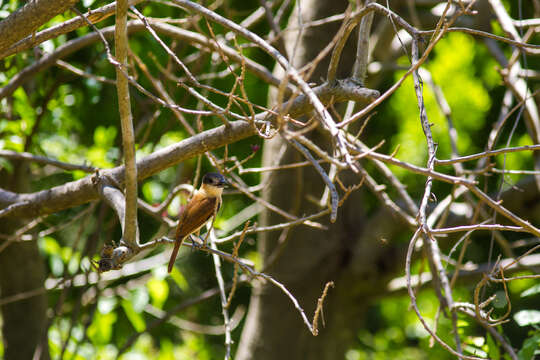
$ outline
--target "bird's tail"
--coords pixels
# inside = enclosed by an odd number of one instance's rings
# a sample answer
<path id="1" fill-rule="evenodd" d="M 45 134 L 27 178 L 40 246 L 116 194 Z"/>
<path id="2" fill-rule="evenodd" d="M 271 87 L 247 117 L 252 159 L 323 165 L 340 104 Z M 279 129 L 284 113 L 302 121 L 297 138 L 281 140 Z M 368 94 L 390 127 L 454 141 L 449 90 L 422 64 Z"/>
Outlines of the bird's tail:
<path id="1" fill-rule="evenodd" d="M 183 242 L 184 238 L 182 237 L 178 239 L 175 242 L 174 248 L 169 261 L 168 268 L 168 273 L 171 273 L 172 269 L 173 269 L 174 265 L 179 249 Z"/>

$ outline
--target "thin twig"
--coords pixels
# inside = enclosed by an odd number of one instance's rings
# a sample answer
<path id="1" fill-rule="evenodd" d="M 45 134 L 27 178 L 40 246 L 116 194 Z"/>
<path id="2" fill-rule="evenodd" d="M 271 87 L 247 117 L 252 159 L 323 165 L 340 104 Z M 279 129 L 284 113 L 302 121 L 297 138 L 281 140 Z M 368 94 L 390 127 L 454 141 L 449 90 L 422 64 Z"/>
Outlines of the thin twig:
<path id="1" fill-rule="evenodd" d="M 484 151 L 484 152 L 447 160 L 435 160 L 436 165 L 447 165 L 474 160 L 497 155 L 515 152 L 530 151 L 540 151 L 540 145 L 524 145 L 526 146 L 514 147 L 509 147 L 501 149 L 495 150 Z"/>
<path id="2" fill-rule="evenodd" d="M 36 155 L 26 152 L 17 152 L 9 150 L 0 150 L 0 156 L 9 159 L 32 161 L 41 164 L 47 165 L 51 165 L 68 171 L 75 170 L 80 170 L 89 173 L 93 173 L 96 169 L 94 167 L 85 165 L 80 165 L 68 163 L 49 158 L 44 156 Z"/>
<path id="3" fill-rule="evenodd" d="M 309 160 L 319 173 L 326 185 L 330 189 L 331 197 L 331 211 L 330 220 L 333 224 L 336 220 L 337 216 L 337 212 L 339 200 L 339 196 L 336 189 L 334 185 L 324 170 L 307 149 L 294 139 L 290 139 L 289 142 Z"/>

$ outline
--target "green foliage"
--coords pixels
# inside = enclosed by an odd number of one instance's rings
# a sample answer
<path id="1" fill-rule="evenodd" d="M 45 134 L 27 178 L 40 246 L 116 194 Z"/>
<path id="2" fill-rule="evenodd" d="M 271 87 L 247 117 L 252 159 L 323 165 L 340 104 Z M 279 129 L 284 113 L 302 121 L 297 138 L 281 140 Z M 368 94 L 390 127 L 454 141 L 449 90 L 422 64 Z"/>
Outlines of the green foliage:
<path id="1" fill-rule="evenodd" d="M 406 294 L 394 297 L 386 298 L 381 300 L 371 306 L 366 321 L 367 327 L 358 333 L 357 345 L 348 351 L 345 359 L 435 359 L 452 359 L 456 358 L 436 344 L 418 321 L 416 315 L 410 306 L 410 299 Z M 483 356 L 492 359 L 509 359 L 508 355 L 488 332 L 479 332 L 479 326 L 468 317 L 459 314 L 457 324 L 463 348 L 469 355 Z M 536 310 L 521 310 L 514 313 L 514 319 L 519 326 L 533 326 L 536 330 L 530 333 L 519 352 L 520 359 L 532 359 L 534 351 L 540 352 L 537 345 L 540 340 L 540 333 L 537 329 L 540 321 L 540 313 Z M 428 290 L 417 293 L 417 304 L 429 326 L 433 328 L 437 310 L 436 295 Z M 450 319 L 444 314 L 440 314 L 437 330 L 437 335 L 443 339 L 448 345 L 455 347 Z M 518 303 L 517 299 L 523 296 L 523 285 L 510 287 L 510 296 L 513 307 Z M 458 287 L 453 290 L 454 299 L 468 299 L 467 290 Z M 515 339 L 505 338 L 511 325 L 507 325 L 495 328 L 509 343 L 514 344 Z M 535 296 L 535 286 L 530 286 L 531 282 L 526 280 L 530 287 L 525 293 L 526 297 Z M 516 284 L 520 282 L 510 282 L 509 285 Z M 502 312 L 506 312 L 506 307 L 502 307 Z M 495 310 L 493 317 L 499 311 Z"/>
<path id="2" fill-rule="evenodd" d="M 493 340 L 492 336 L 488 333 L 486 337 L 488 350 L 488 354 L 489 358 L 494 359 L 500 359 L 501 354 L 499 349 L 499 345 Z"/>
<path id="3" fill-rule="evenodd" d="M 178 358 L 183 358 L 187 359 L 191 358 L 195 358 L 203 360 L 209 360 L 213 359 L 213 355 L 211 351 L 209 351 L 207 345 L 204 340 L 204 337 L 200 335 L 196 335 L 185 333 L 184 336 L 184 343 L 182 347 L 181 345 L 175 354 Z"/>
<path id="4" fill-rule="evenodd" d="M 526 297 L 538 294 L 540 293 L 540 284 L 536 284 L 527 289 L 521 293 L 521 297 Z"/>
<path id="5" fill-rule="evenodd" d="M 370 309 L 367 321 L 368 327 L 359 334 L 358 339 L 359 347 L 350 351 L 347 355 L 347 359 L 389 359 L 393 358 L 404 359 L 454 359 L 448 353 L 437 346 L 430 348 L 430 336 L 419 322 L 415 313 L 410 308 L 410 302 L 407 296 L 401 296 L 382 300 Z M 433 328 L 433 322 L 428 319 L 433 319 L 437 311 L 434 294 L 424 292 L 418 299 L 418 306 L 422 311 L 422 315 L 428 320 L 429 326 Z M 446 341 L 452 343 L 448 320 L 441 317 L 438 334 Z"/>
<path id="6" fill-rule="evenodd" d="M 169 293 L 169 286 L 167 282 L 163 279 L 151 278 L 146 284 L 147 289 L 149 294 L 152 301 L 152 305 L 157 308 L 161 309 L 168 297 Z"/>
<path id="7" fill-rule="evenodd" d="M 188 290 L 189 286 L 187 281 L 182 272 L 176 267 L 174 267 L 170 275 L 174 282 L 181 290 L 186 291 Z"/>
<path id="8" fill-rule="evenodd" d="M 99 168 L 108 168 L 114 166 L 114 161 L 117 160 L 118 154 L 118 150 L 112 146 L 117 134 L 117 128 L 112 126 L 106 128 L 99 125 L 94 132 L 94 145 L 89 148 L 88 151 L 87 156 L 90 163 Z"/>
<path id="9" fill-rule="evenodd" d="M 87 332 L 89 338 L 94 345 L 97 346 L 101 345 L 102 346 L 107 345 L 111 341 L 113 329 L 113 326 L 117 319 L 117 316 L 115 312 L 111 312 L 103 314 L 98 310 L 94 315 L 93 321 L 89 328 Z"/>
<path id="10" fill-rule="evenodd" d="M 140 312 L 140 307 L 130 301 L 132 299 L 139 302 L 136 303 L 141 304 L 141 297 L 132 296 L 130 300 L 122 300 L 121 304 L 124 311 L 131 324 L 136 332 L 141 332 L 145 330 L 146 324 L 143 317 Z M 143 300 L 144 302 L 144 297 Z"/>
<path id="11" fill-rule="evenodd" d="M 497 74 L 490 70 L 496 68 L 493 60 L 489 61 L 479 69 L 474 66 L 477 59 L 477 46 L 472 37 L 459 33 L 450 33 L 440 41 L 434 51 L 434 56 L 425 67 L 430 73 L 436 85 L 440 87 L 452 111 L 452 121 L 459 134 L 458 143 L 458 150 L 462 153 L 473 153 L 480 150 L 481 143 L 475 144 L 476 134 L 484 127 L 486 115 L 491 105 L 491 100 L 487 88 L 478 81 L 478 72 L 491 88 L 495 84 Z M 409 76 L 388 102 L 396 120 L 397 132 L 392 138 L 392 149 L 399 145 L 400 149 L 397 156 L 420 166 L 425 165 L 427 158 L 427 148 L 419 117 L 419 112 L 413 84 L 412 77 Z M 451 148 L 448 135 L 448 123 L 437 104 L 434 94 L 428 83 L 424 82 L 423 91 L 427 116 L 430 123 L 434 124 L 431 128 L 434 139 L 438 145 L 437 154 L 438 158 L 447 158 L 451 156 Z M 404 72 L 398 72 L 394 75 L 396 81 L 403 76 Z M 396 172 L 402 175 L 406 174 L 405 170 L 396 168 Z"/>
<path id="12" fill-rule="evenodd" d="M 64 262 L 61 256 L 62 248 L 58 243 L 56 239 L 47 236 L 39 240 L 40 249 L 48 258 L 50 270 L 54 276 L 61 277 L 64 271 Z"/>
<path id="13" fill-rule="evenodd" d="M 147 201 L 150 203 L 158 203 L 162 201 L 166 195 L 167 190 L 161 183 L 154 181 L 148 181 L 143 184 L 142 188 L 142 192 L 145 199 Z"/>
<path id="14" fill-rule="evenodd" d="M 4 134 L 0 140 L 0 148 L 7 149 L 20 152 L 24 150 L 24 137 L 29 134 L 34 123 L 36 114 L 28 97 L 22 88 L 18 88 L 13 95 L 13 106 L 14 110 L 18 115 L 17 119 L 10 120 L 4 119 L 0 119 L 0 133 Z"/>
<path id="15" fill-rule="evenodd" d="M 475 132 L 483 127 L 485 122 L 485 116 L 491 104 L 491 100 L 486 88 L 478 80 L 478 71 L 474 66 L 474 62 L 477 55 L 475 50 L 477 45 L 472 37 L 462 33 L 451 33 L 436 47 L 434 60 L 429 63 L 428 67 L 436 84 L 439 84 L 452 110 L 452 117 L 460 131 L 460 137 L 458 145 L 461 151 L 469 151 L 470 146 L 473 142 Z M 486 67 L 495 68 L 496 64 L 493 59 Z"/>
<path id="16" fill-rule="evenodd" d="M 525 340 L 522 347 L 518 353 L 518 360 L 532 360 L 536 354 L 540 354 L 540 330 L 535 330 L 530 337 Z"/>
<path id="17" fill-rule="evenodd" d="M 35 122 L 36 116 L 35 112 L 29 99 L 25 92 L 22 88 L 18 88 L 13 94 L 14 98 L 14 110 L 19 116 L 21 120 L 13 122 L 10 130 L 14 133 L 18 133 L 22 135 L 28 135 L 31 129 Z M 8 124 L 8 128 L 10 127 Z"/>
<path id="18" fill-rule="evenodd" d="M 506 169 L 511 170 L 517 170 L 524 169 L 533 168 L 533 162 L 531 157 L 527 153 L 519 152 L 514 153 L 510 153 L 505 156 L 501 156 L 496 159 L 497 163 L 497 167 Z M 533 145 L 530 137 L 526 134 L 522 135 L 514 138 L 514 142 L 509 145 L 517 146 Z M 516 174 L 505 174 L 505 179 L 511 183 L 515 183 L 523 176 Z"/>
<path id="19" fill-rule="evenodd" d="M 540 311 L 536 310 L 523 310 L 516 312 L 514 315 L 514 320 L 519 324 L 517 325 L 524 326 L 531 325 L 540 323 Z"/>

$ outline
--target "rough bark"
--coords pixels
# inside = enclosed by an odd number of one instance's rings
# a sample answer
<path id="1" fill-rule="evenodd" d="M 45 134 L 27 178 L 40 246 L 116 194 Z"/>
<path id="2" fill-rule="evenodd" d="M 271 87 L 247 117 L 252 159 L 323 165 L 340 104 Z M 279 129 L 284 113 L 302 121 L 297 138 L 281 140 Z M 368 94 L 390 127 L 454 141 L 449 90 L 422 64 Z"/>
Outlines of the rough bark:
<path id="1" fill-rule="evenodd" d="M 392 236 L 384 232 L 401 227 L 388 227 L 389 215 L 385 212 L 374 218 L 369 218 L 369 228 L 365 227 L 367 220 L 363 210 L 361 193 L 357 192 L 351 196 L 339 211 L 337 220 L 326 232 L 302 226 L 294 228 L 286 236 L 285 244 L 281 233 L 263 233 L 258 240 L 259 251 L 267 266 L 277 250 L 281 254 L 267 272 L 283 283 L 297 298 L 308 315 L 312 317 L 317 301 L 326 282 L 334 280 L 336 287 L 331 290 L 324 307 L 325 327 L 320 326 L 320 334 L 316 337 L 312 336 L 302 321 L 298 312 L 283 293 L 267 282 L 254 285 L 248 314 L 237 353 L 237 359 L 332 359 L 343 358 L 346 351 L 352 344 L 356 334 L 361 325 L 370 300 L 384 292 L 386 281 L 399 267 L 400 249 L 382 245 L 379 237 Z M 314 169 L 301 168 L 272 174 L 271 183 L 263 192 L 265 199 L 281 208 L 298 215 L 317 210 L 306 198 L 307 193 L 319 198 L 323 190 L 323 182 Z M 326 26 L 304 31 L 298 48 L 293 52 L 295 32 L 290 32 L 286 41 L 290 54 L 294 53 L 293 64 L 298 67 L 311 61 L 331 39 L 337 31 L 336 27 Z M 303 20 L 307 21 L 343 12 L 347 5 L 346 1 L 319 1 L 302 1 Z M 275 156 L 286 142 L 278 136 L 265 143 L 263 158 L 264 166 L 275 165 Z M 354 46 L 350 45 L 351 54 L 342 56 L 339 78 L 350 75 L 354 53 Z M 274 212 L 263 212 L 260 223 L 266 225 L 283 221 Z M 280 163 L 303 160 L 293 149 L 289 149 Z M 319 81 L 325 74 L 327 63 L 322 62 L 312 77 L 312 81 Z M 325 143 L 330 147 L 332 140 L 319 132 L 313 140 L 320 144 Z M 353 173 L 339 176 L 350 184 L 356 183 L 361 179 Z M 297 14 L 292 14 L 290 27 L 296 27 Z"/>
<path id="2" fill-rule="evenodd" d="M 0 53 L 18 41 L 34 32 L 42 25 L 55 16 L 64 12 L 78 2 L 78 0 L 33 0 L 28 2 L 22 7 L 8 16 L 7 18 L 0 22 L 0 34 L 3 34 L 0 38 Z"/>
<path id="3" fill-rule="evenodd" d="M 2 333 L 6 360 L 17 359 L 32 359 L 37 346 L 42 346 L 40 350 L 41 354 L 40 359 L 49 359 L 48 347 L 46 339 L 46 323 L 47 295 L 45 291 L 28 298 L 7 303 L 0 307 L 2 315 Z M 45 278 L 45 266 L 42 258 L 39 253 L 37 241 L 18 241 L 11 244 L 0 252 L 0 298 L 5 299 L 18 294 L 43 289 Z M 27 187 L 28 174 L 25 174 L 27 168 L 24 164 L 18 163 L 12 176 L 2 173 L 0 186 L 16 191 L 26 191 Z M 0 221 L 0 234 L 11 235 L 24 224 L 22 218 L 11 218 Z M 0 240 L 1 245 L 6 240 Z"/>

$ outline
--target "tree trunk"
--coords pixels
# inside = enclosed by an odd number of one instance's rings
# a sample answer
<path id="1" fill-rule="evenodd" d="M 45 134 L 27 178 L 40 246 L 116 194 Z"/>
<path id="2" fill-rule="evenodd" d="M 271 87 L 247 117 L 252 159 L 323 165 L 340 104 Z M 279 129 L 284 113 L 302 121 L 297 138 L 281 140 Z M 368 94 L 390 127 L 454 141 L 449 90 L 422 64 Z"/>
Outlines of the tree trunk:
<path id="1" fill-rule="evenodd" d="M 369 301 L 386 291 L 386 283 L 397 271 L 403 249 L 394 248 L 379 241 L 380 237 L 390 237 L 389 231 L 404 230 L 395 219 L 390 227 L 391 217 L 385 210 L 369 219 L 369 228 L 363 209 L 361 192 L 354 192 L 339 211 L 337 221 L 325 231 L 301 225 L 285 233 L 262 233 L 258 240 L 259 251 L 266 267 L 265 271 L 285 285 L 297 299 L 311 321 L 319 297 L 326 282 L 335 281 L 335 288 L 330 290 L 324 306 L 325 327 L 319 324 L 319 335 L 314 337 L 303 322 L 299 313 L 285 294 L 268 282 L 254 285 L 248 314 L 237 353 L 237 359 L 340 359 L 353 343 L 355 337 L 362 324 Z M 264 198 L 273 204 L 299 216 L 319 210 L 305 195 L 309 194 L 319 200 L 325 186 L 319 174 L 311 167 L 276 172 L 262 179 L 270 182 L 263 192 Z M 293 51 L 297 31 L 288 32 L 285 39 L 289 54 L 296 54 L 292 62 L 297 68 L 311 61 L 334 36 L 338 29 L 331 25 L 304 30 L 297 49 Z M 323 1 L 311 0 L 302 2 L 303 21 L 308 21 L 344 12 L 348 1 Z M 264 144 L 263 166 L 276 165 L 276 157 L 282 147 L 288 144 L 279 135 Z M 351 39 L 348 47 L 351 53 L 342 56 L 343 61 L 340 65 L 341 77 L 350 76 L 355 50 L 355 39 Z M 261 225 L 271 225 L 285 220 L 278 215 L 267 210 L 261 216 Z M 304 160 L 290 145 L 281 160 L 281 164 Z M 310 137 L 318 144 L 331 145 L 331 138 L 322 130 Z M 318 82 L 325 77 L 328 61 L 320 63 L 311 80 Z M 352 173 L 341 173 L 339 177 L 349 185 L 360 183 L 360 176 Z M 298 27 L 296 10 L 291 16 L 290 28 Z M 326 217 L 319 220 L 325 224 L 330 223 Z"/>
<path id="2" fill-rule="evenodd" d="M 15 241 L 0 252 L 0 298 L 5 299 L 15 295 L 33 291 L 38 291 L 39 293 L 30 297 L 6 303 L 1 306 L 3 324 L 2 329 L 5 356 L 6 360 L 32 359 L 37 348 L 41 345 L 39 359 L 49 359 L 48 346 L 46 335 L 46 321 L 47 299 L 46 292 L 38 290 L 43 289 L 45 277 L 45 266 L 38 250 L 37 241 Z M 3 172 L 0 186 L 11 191 L 23 192 L 28 190 L 27 164 L 16 163 L 14 173 L 9 175 Z M 11 236 L 26 222 L 22 219 L 14 218 L 3 218 L 0 224 L 0 234 Z M 7 240 L 0 240 L 0 245 Z"/>

